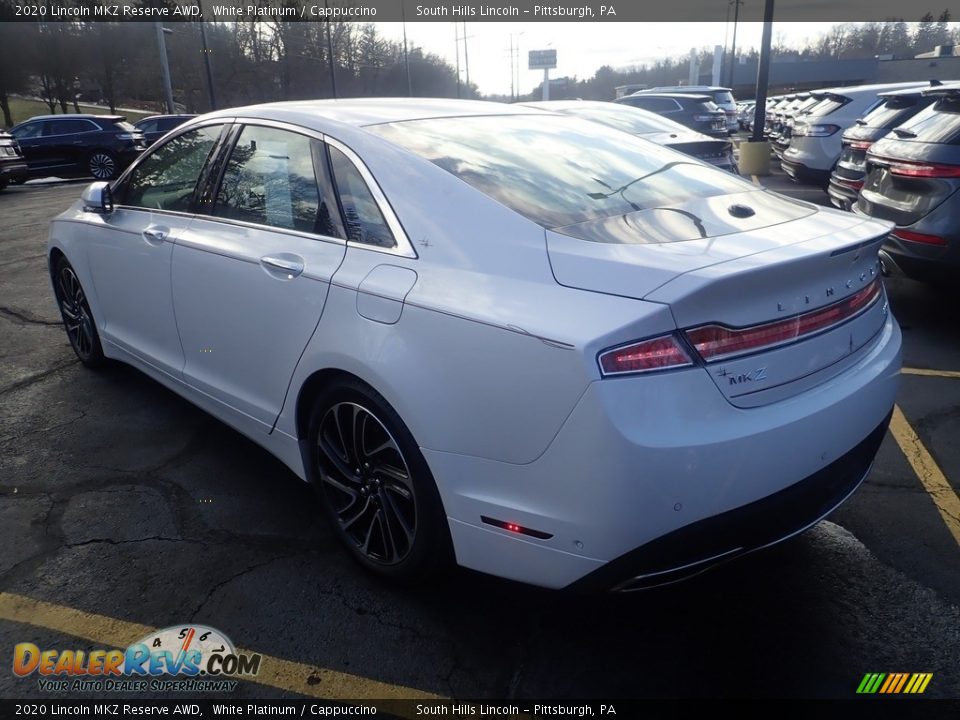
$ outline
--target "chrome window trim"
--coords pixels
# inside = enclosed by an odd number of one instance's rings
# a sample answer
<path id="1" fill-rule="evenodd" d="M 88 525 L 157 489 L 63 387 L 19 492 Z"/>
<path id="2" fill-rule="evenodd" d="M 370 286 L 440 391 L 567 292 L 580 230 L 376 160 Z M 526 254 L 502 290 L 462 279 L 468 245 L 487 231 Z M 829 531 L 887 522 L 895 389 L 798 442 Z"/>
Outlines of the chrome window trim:
<path id="1" fill-rule="evenodd" d="M 149 157 L 159 150 L 161 146 L 160 140 L 172 140 L 188 132 L 212 125 L 229 125 L 233 123 L 233 118 L 211 118 L 206 120 L 202 120 L 187 127 L 186 123 L 174 128 L 174 130 L 182 130 L 169 138 L 163 137 L 145 150 L 131 163 L 127 167 L 120 176 L 109 185 L 111 190 L 124 183 L 133 171 L 137 169 Z M 153 212 L 175 212 L 158 210 L 151 208 L 142 208 L 136 205 L 122 205 L 118 204 L 114 207 L 136 210 L 149 210 Z M 190 215 L 194 213 L 176 213 L 181 215 L 185 214 Z M 168 144 L 164 141 L 163 145 Z"/>
<path id="2" fill-rule="evenodd" d="M 369 189 L 397 243 L 396 247 L 386 248 L 366 243 L 362 243 L 348 240 L 348 246 L 362 248 L 378 252 L 414 259 L 418 257 L 407 235 L 382 190 L 367 167 L 356 153 L 340 141 L 324 134 L 324 142 L 341 151 L 356 168 Z"/>
<path id="3" fill-rule="evenodd" d="M 355 152 L 343 143 L 321 131 L 287 122 L 261 118 L 238 116 L 232 119 L 235 124 L 264 126 L 290 131 L 316 139 L 340 150 L 354 165 L 367 185 L 397 243 L 396 247 L 388 248 L 347 240 L 334 239 L 339 242 L 345 242 L 347 246 L 413 259 L 418 257 L 407 235 L 382 190 L 367 167 Z M 295 231 L 263 225 L 250 224 L 254 227 L 265 228 L 278 232 L 290 232 L 301 234 L 301 231 Z M 330 239 L 325 236 L 306 233 L 308 237 Z"/>
<path id="4" fill-rule="evenodd" d="M 232 219 L 209 214 L 198 213 L 194 215 L 195 219 L 231 225 L 274 233 L 296 236 L 312 240 L 317 240 L 334 244 L 346 245 L 347 241 L 345 239 L 293 229 Z"/>
<path id="5" fill-rule="evenodd" d="M 77 132 L 65 133 L 61 133 L 50 135 L 42 135 L 38 137 L 46 138 L 67 137 L 69 136 L 87 134 L 97 132 L 108 132 L 105 131 L 93 121 L 86 118 L 66 118 L 66 120 L 72 120 L 85 122 L 92 126 L 92 129 Z M 51 123 L 56 122 L 62 122 L 64 119 L 48 119 L 50 120 L 38 121 L 40 123 L 47 122 Z"/>

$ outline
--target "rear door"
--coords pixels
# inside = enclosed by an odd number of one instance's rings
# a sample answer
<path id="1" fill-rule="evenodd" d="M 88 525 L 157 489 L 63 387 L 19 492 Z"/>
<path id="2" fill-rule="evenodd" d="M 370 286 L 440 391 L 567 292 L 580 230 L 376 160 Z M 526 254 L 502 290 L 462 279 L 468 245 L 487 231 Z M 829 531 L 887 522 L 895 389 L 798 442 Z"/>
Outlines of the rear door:
<path id="1" fill-rule="evenodd" d="M 343 260 L 346 247 L 344 230 L 330 176 L 324 144 L 321 137 L 290 125 L 250 122 L 243 126 L 227 160 L 209 208 L 179 237 L 173 252 L 172 291 L 180 337 L 185 355 L 184 380 L 210 397 L 238 421 L 268 433 L 280 411 L 294 368 L 320 320 L 332 277 Z"/>

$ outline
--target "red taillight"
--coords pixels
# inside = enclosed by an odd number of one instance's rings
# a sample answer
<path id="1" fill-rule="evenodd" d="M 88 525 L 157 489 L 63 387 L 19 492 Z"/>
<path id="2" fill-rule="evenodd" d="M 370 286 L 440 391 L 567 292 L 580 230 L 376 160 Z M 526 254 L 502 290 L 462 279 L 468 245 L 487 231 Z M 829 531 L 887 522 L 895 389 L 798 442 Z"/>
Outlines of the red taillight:
<path id="1" fill-rule="evenodd" d="M 850 148 L 861 150 L 867 150 L 871 147 L 873 143 L 869 141 L 852 141 L 848 143 Z"/>
<path id="2" fill-rule="evenodd" d="M 849 188 L 858 190 L 862 188 L 864 183 L 862 180 L 851 180 L 834 175 L 831 179 L 838 184 L 842 185 Z"/>
<path id="3" fill-rule="evenodd" d="M 947 242 L 944 238 L 934 235 L 926 234 L 904 229 L 896 229 L 891 232 L 891 235 L 901 240 L 939 246 L 946 246 Z"/>
<path id="4" fill-rule="evenodd" d="M 718 325 L 709 325 L 687 331 L 687 337 L 705 360 L 711 361 L 756 351 L 793 341 L 849 319 L 873 303 L 881 294 L 881 283 L 875 279 L 869 285 L 845 299 L 826 307 L 783 320 L 745 328 L 733 329 Z"/>
<path id="5" fill-rule="evenodd" d="M 890 161 L 889 170 L 891 174 L 900 176 L 922 178 L 960 178 L 960 166 L 932 163 L 917 163 L 901 161 Z"/>
<path id="6" fill-rule="evenodd" d="M 599 363 L 603 376 L 645 372 L 693 365 L 690 356 L 673 335 L 668 335 L 609 350 L 600 354 Z"/>

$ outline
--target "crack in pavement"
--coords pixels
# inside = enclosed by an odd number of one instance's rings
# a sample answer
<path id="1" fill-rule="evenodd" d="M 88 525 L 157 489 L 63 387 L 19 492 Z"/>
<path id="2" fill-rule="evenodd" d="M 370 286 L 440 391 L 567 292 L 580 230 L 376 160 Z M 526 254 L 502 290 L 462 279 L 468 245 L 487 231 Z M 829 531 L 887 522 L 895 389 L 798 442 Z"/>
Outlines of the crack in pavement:
<path id="1" fill-rule="evenodd" d="M 38 317 L 27 311 L 20 310 L 5 306 L 0 306 L 0 316 L 4 317 L 19 324 L 29 324 L 50 327 L 61 327 L 63 323 L 59 320 L 52 321 Z"/>
<path id="2" fill-rule="evenodd" d="M 20 433 L 0 438 L 0 447 L 12 441 L 17 441 L 34 434 L 41 433 L 46 433 L 66 427 L 75 423 L 83 419 L 87 416 L 87 411 L 83 410 L 79 410 L 79 415 L 69 420 L 49 426 L 38 428 Z"/>
<path id="3" fill-rule="evenodd" d="M 47 369 L 33 374 L 0 388 L 0 396 L 28 386 L 35 384 L 60 371 L 80 363 L 75 357 Z"/>
<path id="4" fill-rule="evenodd" d="M 205 597 L 201 600 L 196 609 L 190 616 L 191 623 L 203 609 L 206 604 L 211 600 L 214 594 L 227 585 L 233 582 L 243 576 L 279 560 L 295 557 L 304 554 L 305 550 L 291 555 L 277 555 L 266 560 L 249 566 L 212 586 L 208 591 Z"/>

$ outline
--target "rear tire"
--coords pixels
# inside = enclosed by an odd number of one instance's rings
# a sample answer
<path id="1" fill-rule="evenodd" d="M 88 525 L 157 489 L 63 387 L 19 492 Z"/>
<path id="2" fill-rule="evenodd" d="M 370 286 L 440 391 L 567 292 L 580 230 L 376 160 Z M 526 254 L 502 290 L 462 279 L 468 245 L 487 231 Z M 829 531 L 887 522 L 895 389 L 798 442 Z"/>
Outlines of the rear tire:
<path id="1" fill-rule="evenodd" d="M 54 265 L 53 284 L 58 305 L 68 338 L 75 353 L 82 363 L 89 368 L 95 369 L 103 367 L 106 363 L 94 318 L 79 280 L 74 270 L 65 257 L 61 256 Z"/>
<path id="2" fill-rule="evenodd" d="M 449 531 L 440 496 L 426 462 L 412 436 L 398 415 L 379 393 L 358 380 L 344 380 L 324 388 L 315 400 L 308 431 L 310 458 L 308 473 L 336 533 L 353 558 L 368 570 L 387 579 L 408 581 L 431 574 L 448 564 L 451 557 Z"/>
<path id="3" fill-rule="evenodd" d="M 113 179 L 116 175 L 118 171 L 117 161 L 111 153 L 101 150 L 97 150 L 92 153 L 88 160 L 88 169 L 91 175 L 99 181 L 105 181 Z"/>

